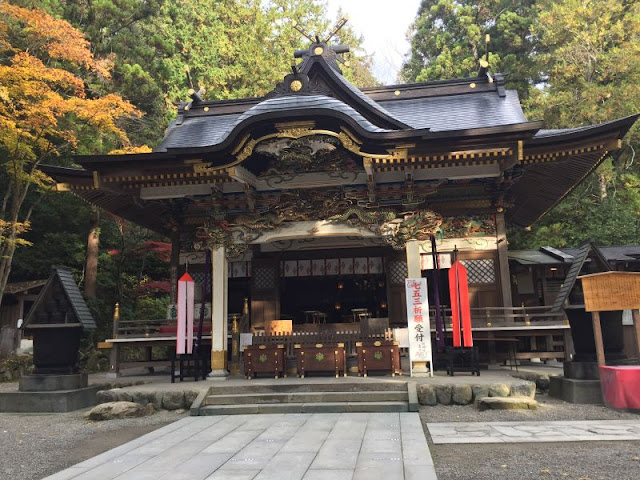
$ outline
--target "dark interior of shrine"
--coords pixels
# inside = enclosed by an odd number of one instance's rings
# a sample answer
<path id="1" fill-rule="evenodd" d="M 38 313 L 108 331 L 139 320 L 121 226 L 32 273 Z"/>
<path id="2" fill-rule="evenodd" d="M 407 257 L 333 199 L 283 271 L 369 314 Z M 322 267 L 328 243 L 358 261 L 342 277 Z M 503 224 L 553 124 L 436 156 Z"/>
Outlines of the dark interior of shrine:
<path id="1" fill-rule="evenodd" d="M 292 318 L 295 324 L 309 323 L 316 321 L 330 323 L 345 323 L 358 321 L 351 310 L 367 310 L 372 318 L 387 317 L 387 295 L 384 275 L 366 275 L 281 278 L 281 290 L 280 295 L 282 318 Z M 315 318 L 310 314 L 304 313 L 313 311 L 324 313 L 326 317 Z"/>

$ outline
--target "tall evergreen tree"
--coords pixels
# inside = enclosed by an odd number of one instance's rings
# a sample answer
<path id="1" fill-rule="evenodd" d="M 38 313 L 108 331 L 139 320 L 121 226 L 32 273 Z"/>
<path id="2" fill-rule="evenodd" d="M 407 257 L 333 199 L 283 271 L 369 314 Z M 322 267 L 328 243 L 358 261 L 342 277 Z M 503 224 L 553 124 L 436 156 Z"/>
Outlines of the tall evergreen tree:
<path id="1" fill-rule="evenodd" d="M 534 47 L 530 33 L 530 27 L 536 16 L 535 0 L 486 0 L 481 2 L 469 0 L 423 0 L 410 30 L 411 48 L 410 54 L 401 71 L 401 80 L 411 82 L 422 82 L 432 80 L 471 77 L 476 75 L 486 51 L 486 34 L 490 35 L 489 52 L 489 64 L 492 71 L 506 74 L 509 87 L 517 88 L 524 97 L 538 80 L 538 73 L 532 58 Z"/>

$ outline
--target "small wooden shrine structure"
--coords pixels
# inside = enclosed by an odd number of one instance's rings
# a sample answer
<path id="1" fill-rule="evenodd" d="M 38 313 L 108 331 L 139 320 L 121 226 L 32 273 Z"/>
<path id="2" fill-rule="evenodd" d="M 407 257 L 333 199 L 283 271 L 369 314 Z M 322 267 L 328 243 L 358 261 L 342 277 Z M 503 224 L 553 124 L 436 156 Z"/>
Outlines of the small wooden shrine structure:
<path id="1" fill-rule="evenodd" d="M 34 357 L 34 374 L 70 375 L 78 373 L 78 359 L 81 336 L 84 330 L 92 330 L 96 328 L 95 322 L 73 278 L 71 268 L 63 266 L 55 266 L 47 282 L 44 286 L 24 322 L 21 328 L 33 335 Z"/>
<path id="2" fill-rule="evenodd" d="M 77 157 L 80 168 L 43 167 L 58 183 L 58 191 L 68 191 L 114 214 L 169 237 L 173 243 L 172 285 L 177 283 L 178 255 L 189 258 L 190 271 L 198 283 L 197 264 L 205 265 L 203 250 L 210 249 L 213 257 L 211 312 L 212 332 L 211 363 L 214 375 L 226 373 L 228 312 L 240 312 L 245 298 L 249 298 L 250 327 L 254 330 L 268 329 L 271 321 L 288 319 L 301 328 L 305 322 L 331 326 L 384 319 L 389 326 L 406 324 L 405 278 L 434 277 L 430 238 L 436 236 L 441 267 L 446 269 L 455 248 L 469 275 L 469 298 L 472 308 L 512 307 L 504 219 L 528 227 L 572 191 L 607 155 L 621 147 L 621 140 L 637 117 L 628 117 L 601 124 L 561 130 L 545 130 L 542 123 L 526 119 L 515 91 L 505 89 L 504 77 L 481 68 L 476 78 L 358 89 L 342 76 L 339 56 L 348 49 L 315 40 L 306 50 L 295 52 L 299 62 L 266 97 L 218 101 L 203 100 L 203 92 L 192 92 L 189 103 L 182 103 L 164 138 L 152 153 Z M 490 331 L 499 322 L 482 320 L 481 327 Z M 443 304 L 449 300 L 443 288 Z"/>

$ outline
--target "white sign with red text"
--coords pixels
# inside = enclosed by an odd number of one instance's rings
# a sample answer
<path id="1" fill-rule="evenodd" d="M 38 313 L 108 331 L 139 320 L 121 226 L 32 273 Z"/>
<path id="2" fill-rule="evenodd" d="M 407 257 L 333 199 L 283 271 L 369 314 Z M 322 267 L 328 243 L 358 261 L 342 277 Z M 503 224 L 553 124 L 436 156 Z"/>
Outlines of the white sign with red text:
<path id="1" fill-rule="evenodd" d="M 411 370 L 411 374 L 413 377 L 413 362 L 429 362 L 429 374 L 433 377 L 433 362 L 432 358 L 429 309 L 426 278 L 417 278 L 415 279 L 405 279 L 407 309 L 409 340 L 409 351 Z"/>

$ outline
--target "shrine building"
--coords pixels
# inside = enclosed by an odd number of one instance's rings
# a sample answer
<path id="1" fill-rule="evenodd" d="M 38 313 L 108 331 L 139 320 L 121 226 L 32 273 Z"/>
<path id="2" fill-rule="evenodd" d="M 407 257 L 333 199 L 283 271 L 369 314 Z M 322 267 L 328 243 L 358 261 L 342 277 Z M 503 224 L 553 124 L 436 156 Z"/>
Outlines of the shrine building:
<path id="1" fill-rule="evenodd" d="M 249 310 L 246 331 L 260 332 L 276 320 L 291 320 L 293 331 L 361 326 L 360 321 L 378 319 L 387 327 L 407 325 L 404 278 L 428 277 L 430 303 L 435 302 L 434 279 L 439 276 L 440 302 L 445 310 L 449 299 L 446 273 L 454 253 L 468 271 L 470 301 L 477 331 L 499 331 L 513 308 L 505 222 L 528 228 L 565 197 L 610 154 L 621 148 L 621 140 L 638 116 L 627 117 L 601 124 L 560 130 L 545 129 L 543 123 L 526 119 L 515 91 L 506 89 L 503 76 L 481 68 L 478 77 L 358 89 L 341 74 L 339 56 L 346 48 L 315 41 L 307 50 L 296 52 L 298 63 L 266 97 L 216 101 L 203 100 L 201 93 L 192 93 L 190 102 L 181 104 L 161 143 L 151 153 L 83 156 L 76 158 L 81 168 L 41 167 L 57 181 L 58 191 L 69 191 L 92 204 L 171 239 L 173 247 L 171 273 L 173 286 L 188 261 L 190 274 L 200 283 L 211 271 L 211 362 L 213 373 L 225 374 L 227 367 L 228 314 Z M 206 267 L 206 251 L 211 252 L 211 267 Z M 432 237 L 438 254 L 433 256 Z"/>

